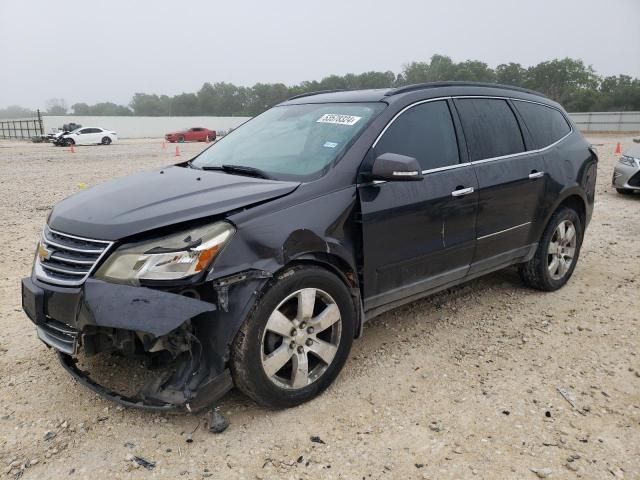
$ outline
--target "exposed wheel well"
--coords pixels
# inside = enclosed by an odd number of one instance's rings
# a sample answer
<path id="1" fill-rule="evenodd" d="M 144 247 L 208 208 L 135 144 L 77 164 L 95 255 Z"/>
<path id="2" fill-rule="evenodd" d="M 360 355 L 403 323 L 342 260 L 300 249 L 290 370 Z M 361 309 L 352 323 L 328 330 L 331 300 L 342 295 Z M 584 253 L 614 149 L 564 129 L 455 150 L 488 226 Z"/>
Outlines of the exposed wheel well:
<path id="1" fill-rule="evenodd" d="M 568 207 L 572 209 L 577 212 L 579 217 L 582 224 L 583 229 L 586 228 L 586 209 L 584 200 L 578 195 L 571 195 L 564 199 L 558 206 L 555 211 L 557 211 L 563 207 Z"/>
<path id="2" fill-rule="evenodd" d="M 276 279 L 280 273 L 292 267 L 299 266 L 311 265 L 320 267 L 336 275 L 348 287 L 352 294 L 357 314 L 357 321 L 355 330 L 356 338 L 361 337 L 364 320 L 364 312 L 360 289 L 359 288 L 358 275 L 345 260 L 335 255 L 323 253 L 316 255 L 305 255 L 294 260 L 283 266 L 274 276 Z"/>

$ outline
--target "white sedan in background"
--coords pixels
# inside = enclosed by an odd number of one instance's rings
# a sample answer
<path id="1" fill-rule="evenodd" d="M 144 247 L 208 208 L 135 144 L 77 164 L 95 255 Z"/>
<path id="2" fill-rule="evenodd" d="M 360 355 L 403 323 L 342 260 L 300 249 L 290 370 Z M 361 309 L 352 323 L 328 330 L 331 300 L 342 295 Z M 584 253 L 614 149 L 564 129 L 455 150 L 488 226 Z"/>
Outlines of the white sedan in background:
<path id="1" fill-rule="evenodd" d="M 97 144 L 108 145 L 118 140 L 116 132 L 102 128 L 92 127 L 83 127 L 65 134 L 58 138 L 55 145 L 69 146 L 70 145 L 99 145 Z"/>

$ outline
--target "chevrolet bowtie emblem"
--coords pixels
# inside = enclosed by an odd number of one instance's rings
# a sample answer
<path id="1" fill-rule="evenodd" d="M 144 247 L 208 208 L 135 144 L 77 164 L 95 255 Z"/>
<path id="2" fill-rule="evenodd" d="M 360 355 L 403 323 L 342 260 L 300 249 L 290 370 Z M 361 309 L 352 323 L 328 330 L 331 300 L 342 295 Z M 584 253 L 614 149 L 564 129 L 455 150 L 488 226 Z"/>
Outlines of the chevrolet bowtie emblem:
<path id="1" fill-rule="evenodd" d="M 38 254 L 37 252 L 40 261 L 42 261 L 50 259 L 52 252 L 45 247 L 41 242 L 38 247 Z"/>

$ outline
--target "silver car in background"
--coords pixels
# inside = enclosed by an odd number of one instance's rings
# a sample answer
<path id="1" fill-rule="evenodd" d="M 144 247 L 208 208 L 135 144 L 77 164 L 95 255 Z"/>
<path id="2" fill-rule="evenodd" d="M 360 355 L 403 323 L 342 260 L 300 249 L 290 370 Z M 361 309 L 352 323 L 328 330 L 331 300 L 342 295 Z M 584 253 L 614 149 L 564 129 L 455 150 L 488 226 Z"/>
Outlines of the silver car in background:
<path id="1" fill-rule="evenodd" d="M 630 194 L 636 191 L 640 191 L 640 145 L 636 145 L 624 153 L 615 166 L 612 180 L 612 184 L 616 189 L 618 193 L 625 194 Z"/>

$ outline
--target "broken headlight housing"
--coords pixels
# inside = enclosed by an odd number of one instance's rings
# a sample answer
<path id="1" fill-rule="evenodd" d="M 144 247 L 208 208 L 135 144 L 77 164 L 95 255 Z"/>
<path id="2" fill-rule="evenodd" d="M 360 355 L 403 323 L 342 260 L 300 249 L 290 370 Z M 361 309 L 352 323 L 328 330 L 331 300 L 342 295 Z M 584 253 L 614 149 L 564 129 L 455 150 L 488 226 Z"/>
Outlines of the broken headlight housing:
<path id="1" fill-rule="evenodd" d="M 208 268 L 221 250 L 228 242 L 236 229 L 230 224 L 222 221 L 212 224 L 183 231 L 163 237 L 137 243 L 123 245 L 110 255 L 102 266 L 96 271 L 95 277 L 103 280 L 138 285 L 141 280 L 161 281 L 170 280 L 180 280 L 197 274 Z"/>

